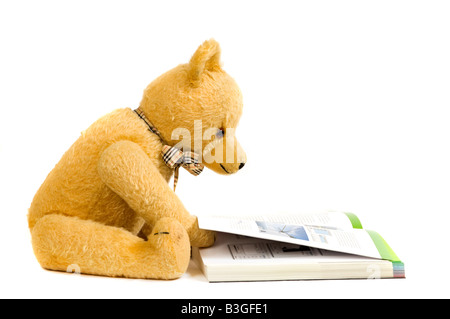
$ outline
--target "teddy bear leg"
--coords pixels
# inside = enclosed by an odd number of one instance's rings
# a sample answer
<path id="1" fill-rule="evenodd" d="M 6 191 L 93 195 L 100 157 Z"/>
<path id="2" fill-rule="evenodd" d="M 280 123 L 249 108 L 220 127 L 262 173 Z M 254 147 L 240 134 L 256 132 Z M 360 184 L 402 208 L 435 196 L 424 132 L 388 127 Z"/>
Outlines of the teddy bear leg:
<path id="1" fill-rule="evenodd" d="M 90 274 L 119 277 L 158 279 L 175 279 L 180 277 L 187 269 L 190 257 L 190 247 L 189 238 L 185 230 L 179 222 L 170 218 L 163 218 L 157 222 L 147 241 L 140 238 L 123 229 L 104 225 L 97 222 L 59 215 L 53 214 L 44 216 L 38 221 L 32 230 L 32 243 L 35 254 L 42 267 L 46 269 L 72 272 L 74 270 L 84 274 Z"/>

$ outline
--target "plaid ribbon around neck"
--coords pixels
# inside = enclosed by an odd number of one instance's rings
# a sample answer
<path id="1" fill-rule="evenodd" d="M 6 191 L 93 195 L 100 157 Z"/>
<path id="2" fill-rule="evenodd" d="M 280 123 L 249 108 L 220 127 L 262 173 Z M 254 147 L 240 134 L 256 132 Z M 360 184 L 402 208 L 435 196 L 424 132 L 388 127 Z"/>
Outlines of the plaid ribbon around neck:
<path id="1" fill-rule="evenodd" d="M 179 168 L 180 166 L 184 168 L 193 175 L 196 176 L 200 174 L 204 169 L 204 165 L 199 162 L 199 156 L 196 152 L 186 151 L 184 152 L 178 148 L 173 146 L 167 145 L 162 137 L 160 133 L 147 118 L 143 112 L 140 108 L 133 111 L 148 125 L 150 131 L 158 136 L 164 144 L 161 152 L 163 160 L 168 167 L 174 170 L 174 191 L 175 191 L 179 176 Z"/>
<path id="2" fill-rule="evenodd" d="M 193 175 L 196 176 L 200 174 L 203 171 L 204 165 L 200 163 L 198 159 L 199 157 L 197 153 L 192 152 L 188 151 L 184 152 L 177 148 L 168 145 L 164 145 L 162 149 L 162 153 L 163 159 L 167 166 L 174 169 L 174 192 L 178 183 L 179 171 L 180 166 L 184 168 Z"/>

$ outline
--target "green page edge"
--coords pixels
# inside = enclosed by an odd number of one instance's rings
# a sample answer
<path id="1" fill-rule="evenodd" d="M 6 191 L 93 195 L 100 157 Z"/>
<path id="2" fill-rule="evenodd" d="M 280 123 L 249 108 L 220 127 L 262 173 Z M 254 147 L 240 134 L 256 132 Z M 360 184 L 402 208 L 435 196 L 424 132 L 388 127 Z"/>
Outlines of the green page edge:
<path id="1" fill-rule="evenodd" d="M 351 223 L 353 228 L 356 229 L 363 229 L 363 227 L 359 219 L 355 214 L 347 212 L 344 212 L 344 213 L 349 219 Z"/>
<path id="2" fill-rule="evenodd" d="M 383 239 L 381 235 L 374 231 L 370 230 L 366 230 L 370 236 L 379 252 L 382 259 L 388 260 L 394 262 L 400 262 L 400 260 L 398 257 L 384 239 Z"/>

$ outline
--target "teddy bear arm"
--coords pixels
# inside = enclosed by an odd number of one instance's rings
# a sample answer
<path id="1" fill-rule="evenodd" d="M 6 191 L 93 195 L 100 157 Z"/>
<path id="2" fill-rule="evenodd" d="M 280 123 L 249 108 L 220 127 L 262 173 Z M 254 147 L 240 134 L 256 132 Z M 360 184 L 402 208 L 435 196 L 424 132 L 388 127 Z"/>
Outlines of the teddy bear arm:
<path id="1" fill-rule="evenodd" d="M 155 225 L 158 220 L 164 217 L 176 218 L 185 228 L 189 235 L 192 246 L 209 246 L 214 240 L 214 235 L 199 229 L 197 219 L 189 213 L 176 195 L 170 188 L 166 181 L 147 155 L 139 145 L 130 141 L 120 141 L 113 144 L 106 149 L 101 156 L 98 165 L 98 171 L 101 178 L 104 183 L 124 200 L 125 200 L 130 207 L 145 220 L 147 224 Z"/>
<path id="2" fill-rule="evenodd" d="M 106 149 L 101 156 L 98 165 L 98 170 L 100 177 L 104 183 L 124 200 L 128 203 L 129 206 L 145 220 L 148 224 L 153 225 L 161 218 L 166 217 L 177 217 L 183 225 L 188 224 L 191 217 L 182 204 L 175 195 L 170 193 L 170 189 L 162 176 L 139 145 L 130 141 L 120 141 L 113 144 Z"/>

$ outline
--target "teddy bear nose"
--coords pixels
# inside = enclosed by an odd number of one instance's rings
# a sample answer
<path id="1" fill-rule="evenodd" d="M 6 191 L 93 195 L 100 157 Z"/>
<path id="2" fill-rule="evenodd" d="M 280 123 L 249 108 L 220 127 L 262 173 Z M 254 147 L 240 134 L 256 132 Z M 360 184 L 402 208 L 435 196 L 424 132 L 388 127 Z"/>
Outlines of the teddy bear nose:
<path id="1" fill-rule="evenodd" d="M 239 168 L 239 170 L 243 168 L 245 165 L 245 163 L 240 163 Z"/>

